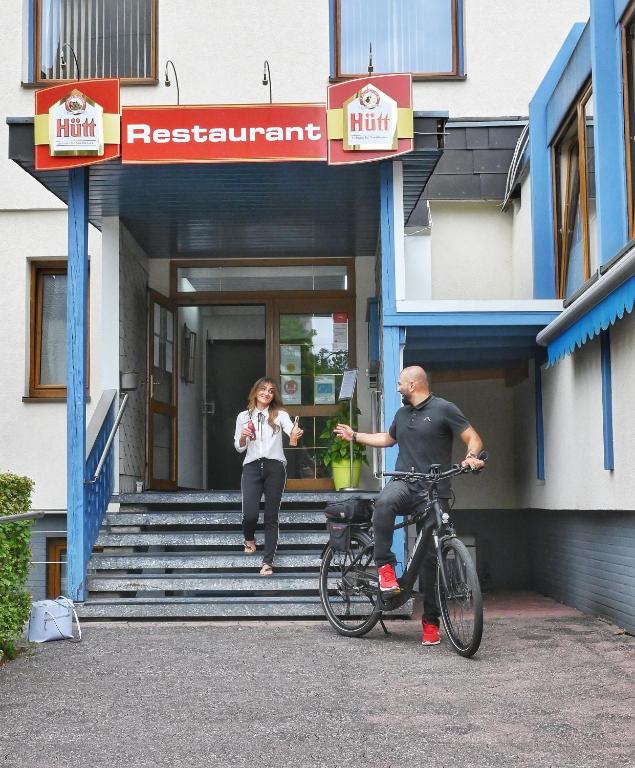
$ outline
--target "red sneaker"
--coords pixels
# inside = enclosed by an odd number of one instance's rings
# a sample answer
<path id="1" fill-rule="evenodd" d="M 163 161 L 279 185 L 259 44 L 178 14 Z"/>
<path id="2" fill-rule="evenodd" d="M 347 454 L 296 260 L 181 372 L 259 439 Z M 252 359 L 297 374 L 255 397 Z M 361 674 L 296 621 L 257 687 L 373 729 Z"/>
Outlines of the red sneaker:
<path id="1" fill-rule="evenodd" d="M 422 645 L 430 646 L 431 645 L 436 645 L 440 643 L 439 628 L 436 624 L 422 621 Z"/>
<path id="2" fill-rule="evenodd" d="M 391 564 L 386 564 L 378 568 L 380 591 L 383 593 L 395 593 L 400 591 L 400 587 L 393 567 Z"/>

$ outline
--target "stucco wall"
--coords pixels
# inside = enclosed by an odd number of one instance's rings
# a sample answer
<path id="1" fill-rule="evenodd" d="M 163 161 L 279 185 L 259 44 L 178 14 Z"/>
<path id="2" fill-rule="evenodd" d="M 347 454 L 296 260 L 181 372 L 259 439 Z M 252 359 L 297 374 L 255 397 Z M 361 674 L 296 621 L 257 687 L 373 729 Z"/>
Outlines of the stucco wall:
<path id="1" fill-rule="evenodd" d="M 575 21 L 587 21 L 589 14 L 589 0 L 565 0 L 555 3 L 550 0 L 533 0 L 529 3 L 518 0 L 465 0 L 465 54 L 467 78 L 462 82 L 423 82 L 414 84 L 415 109 L 430 109 L 433 103 L 437 109 L 448 109 L 452 117 L 523 116 L 528 115 L 528 103 Z"/>
<path id="2" fill-rule="evenodd" d="M 520 198 L 512 202 L 512 218 L 513 222 L 512 231 L 512 294 L 514 299 L 533 299 L 533 264 L 531 218 L 531 185 L 529 174 L 521 186 L 521 194 Z"/>
<path id="3" fill-rule="evenodd" d="M 0 348 L 2 355 L 0 370 L 0 386 L 4 397 L 0 411 L 0 466 L 2 470 L 30 476 L 36 482 L 32 501 L 34 508 L 66 509 L 66 403 L 23 402 L 22 398 L 28 395 L 30 327 L 30 259 L 67 259 L 67 219 L 65 211 L 32 211 L 14 212 L 0 211 L 0 261 L 2 265 L 3 293 L 0 327 Z M 101 324 L 101 234 L 90 226 L 89 233 L 90 276 L 90 398 L 87 408 L 88 420 L 100 396 L 101 369 L 99 353 L 99 331 Z"/>
<path id="4" fill-rule="evenodd" d="M 127 409 L 124 413 L 119 431 L 120 460 L 119 464 L 121 493 L 133 491 L 135 480 L 144 480 L 146 461 L 147 352 L 147 302 L 148 258 L 122 224 L 120 230 L 120 254 L 119 261 L 120 275 L 119 362 L 121 372 L 135 372 L 138 376 L 138 388 L 130 396 Z"/>
<path id="5" fill-rule="evenodd" d="M 434 371 L 431 375 L 431 388 L 434 393 L 456 404 L 463 412 L 482 439 L 489 456 L 486 471 L 476 476 L 467 475 L 457 478 L 453 483 L 457 509 L 514 509 L 517 505 L 514 460 L 516 436 L 514 432 L 514 389 L 506 386 L 504 379 L 490 379 L 460 382 L 435 382 Z M 465 456 L 466 448 L 462 440 L 456 439 L 454 447 L 454 461 L 458 462 Z"/>
<path id="6" fill-rule="evenodd" d="M 512 216 L 510 212 L 502 213 L 498 204 L 486 202 L 431 202 L 432 226 L 431 242 L 432 262 L 432 299 L 508 299 L 513 297 L 512 230 Z"/>
<path id="7" fill-rule="evenodd" d="M 543 369 L 543 408 L 545 428 L 545 483 L 536 480 L 534 408 L 533 403 L 533 378 L 517 387 L 516 416 L 516 430 L 525 437 L 519 443 L 519 504 L 524 507 L 544 509 L 597 510 L 635 510 L 635 448 L 632 437 L 634 420 L 632 400 L 632 383 L 635 370 L 635 319 L 629 314 L 611 328 L 613 415 L 615 470 L 610 472 L 603 468 L 602 412 L 600 358 L 600 342 L 596 338 L 551 368 Z M 524 404 L 529 398 L 532 405 L 526 409 Z"/>

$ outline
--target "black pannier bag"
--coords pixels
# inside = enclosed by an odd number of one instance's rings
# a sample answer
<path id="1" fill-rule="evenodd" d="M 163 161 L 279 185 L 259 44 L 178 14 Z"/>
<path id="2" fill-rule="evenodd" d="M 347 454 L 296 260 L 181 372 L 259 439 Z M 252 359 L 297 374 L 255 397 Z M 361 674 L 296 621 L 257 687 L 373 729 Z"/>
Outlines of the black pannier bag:
<path id="1" fill-rule="evenodd" d="M 346 552 L 350 549 L 351 535 L 351 526 L 345 522 L 339 522 L 329 521 L 328 525 L 329 533 L 329 542 L 332 548 L 338 552 Z"/>
<path id="2" fill-rule="evenodd" d="M 328 504 L 324 510 L 325 515 L 328 521 L 334 521 L 350 523 L 362 524 L 371 522 L 374 506 L 373 499 L 369 498 L 355 497 L 351 497 L 344 500 Z"/>

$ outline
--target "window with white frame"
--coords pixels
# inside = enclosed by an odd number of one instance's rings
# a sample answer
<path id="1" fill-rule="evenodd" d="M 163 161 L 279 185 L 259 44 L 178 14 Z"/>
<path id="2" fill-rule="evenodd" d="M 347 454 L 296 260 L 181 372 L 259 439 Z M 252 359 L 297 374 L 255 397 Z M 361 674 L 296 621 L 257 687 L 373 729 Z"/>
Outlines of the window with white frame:
<path id="1" fill-rule="evenodd" d="M 92 78 L 118 77 L 125 82 L 146 82 L 156 80 L 156 43 L 157 17 L 156 0 L 33 0 L 35 13 L 35 82 L 45 82 Z"/>
<path id="2" fill-rule="evenodd" d="M 460 26 L 460 12 L 462 0 L 335 0 L 336 46 L 335 56 L 336 76 L 342 78 L 367 75 L 369 62 L 369 50 L 372 45 L 373 74 L 412 72 L 415 78 L 426 78 L 459 76 L 459 45 L 463 35 Z"/>

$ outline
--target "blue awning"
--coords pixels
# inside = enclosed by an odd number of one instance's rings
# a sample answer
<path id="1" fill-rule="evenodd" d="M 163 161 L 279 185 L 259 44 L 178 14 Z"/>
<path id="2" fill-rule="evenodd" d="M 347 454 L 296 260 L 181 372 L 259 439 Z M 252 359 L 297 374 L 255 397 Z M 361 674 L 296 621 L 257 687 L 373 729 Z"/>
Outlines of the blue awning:
<path id="1" fill-rule="evenodd" d="M 580 347 L 604 330 L 624 317 L 624 313 L 631 313 L 635 302 L 635 275 L 613 291 L 568 328 L 561 335 L 548 345 L 548 366 L 553 365 L 567 355 L 573 352 L 576 346 Z"/>
<path id="2" fill-rule="evenodd" d="M 631 242 L 606 265 L 601 268 L 599 278 L 537 336 L 537 342 L 547 348 L 548 366 L 554 365 L 564 357 L 595 337 L 632 311 L 635 303 L 635 243 Z"/>

